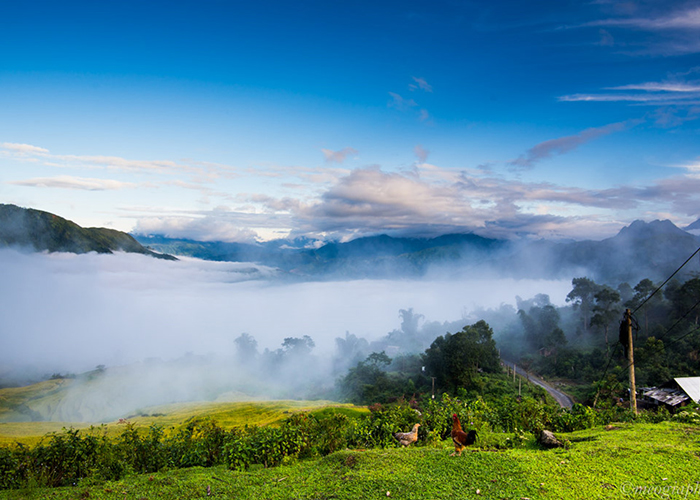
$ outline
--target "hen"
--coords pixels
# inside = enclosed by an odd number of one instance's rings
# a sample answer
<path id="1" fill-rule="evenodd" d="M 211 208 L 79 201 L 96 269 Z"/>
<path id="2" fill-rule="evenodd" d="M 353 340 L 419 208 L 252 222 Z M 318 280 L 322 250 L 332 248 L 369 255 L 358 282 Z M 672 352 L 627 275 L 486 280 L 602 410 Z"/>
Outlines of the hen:
<path id="1" fill-rule="evenodd" d="M 474 444 L 478 433 L 474 430 L 470 430 L 467 434 L 463 431 L 457 414 L 453 414 L 452 418 L 453 420 L 451 435 L 456 451 L 449 456 L 454 456 L 456 455 L 461 456 L 461 452 L 468 446 Z"/>
<path id="2" fill-rule="evenodd" d="M 406 446 L 410 445 L 412 443 L 416 442 L 418 437 L 418 428 L 421 424 L 415 424 L 410 432 L 402 432 L 394 433 L 394 437 L 398 440 L 401 445 Z"/>

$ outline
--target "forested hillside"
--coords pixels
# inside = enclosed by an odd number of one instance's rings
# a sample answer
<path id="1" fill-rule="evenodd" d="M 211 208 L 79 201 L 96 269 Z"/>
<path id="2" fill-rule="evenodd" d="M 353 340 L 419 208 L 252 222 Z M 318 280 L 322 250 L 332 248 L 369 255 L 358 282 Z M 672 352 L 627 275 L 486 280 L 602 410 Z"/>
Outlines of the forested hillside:
<path id="1" fill-rule="evenodd" d="M 83 253 L 91 252 L 108 253 L 119 251 L 144 254 L 163 259 L 176 260 L 174 257 L 154 252 L 145 248 L 130 235 L 120 231 L 104 228 L 84 228 L 70 221 L 56 215 L 43 211 L 18 207 L 14 205 L 0 204 L 0 246 L 30 248 L 37 251 Z"/>

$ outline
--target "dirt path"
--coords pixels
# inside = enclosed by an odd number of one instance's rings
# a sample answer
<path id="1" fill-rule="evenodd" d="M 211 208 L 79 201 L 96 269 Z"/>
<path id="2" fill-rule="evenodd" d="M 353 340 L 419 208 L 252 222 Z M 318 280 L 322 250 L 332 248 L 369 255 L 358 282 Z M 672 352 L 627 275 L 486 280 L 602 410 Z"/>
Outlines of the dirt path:
<path id="1" fill-rule="evenodd" d="M 509 361 L 502 360 L 503 363 L 511 368 L 515 367 L 516 373 L 534 384 L 539 386 L 546 390 L 563 408 L 570 408 L 573 406 L 573 402 L 572 398 L 563 392 L 553 387 L 540 378 L 527 372 L 520 367 Z"/>

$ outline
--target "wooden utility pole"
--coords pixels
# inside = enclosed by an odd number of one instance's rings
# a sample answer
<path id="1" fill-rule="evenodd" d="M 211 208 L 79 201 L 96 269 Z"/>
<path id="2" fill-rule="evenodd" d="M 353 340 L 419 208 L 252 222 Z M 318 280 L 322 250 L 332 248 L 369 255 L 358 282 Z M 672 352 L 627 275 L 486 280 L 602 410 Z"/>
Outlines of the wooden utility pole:
<path id="1" fill-rule="evenodd" d="M 629 375 L 630 385 L 630 407 L 635 415 L 637 414 L 636 386 L 634 360 L 632 331 L 632 318 L 630 309 L 626 309 L 625 314 L 625 324 L 627 332 L 628 346 Z"/>

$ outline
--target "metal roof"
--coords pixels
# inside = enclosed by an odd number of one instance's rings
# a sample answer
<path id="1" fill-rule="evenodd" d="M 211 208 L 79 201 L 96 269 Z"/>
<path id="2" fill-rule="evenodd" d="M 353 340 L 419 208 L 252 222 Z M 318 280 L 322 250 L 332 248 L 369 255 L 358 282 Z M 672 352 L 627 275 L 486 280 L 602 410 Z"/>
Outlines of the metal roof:
<path id="1" fill-rule="evenodd" d="M 700 403 L 700 377 L 679 377 L 674 379 L 675 381 L 688 396 L 696 403 Z"/>
<path id="2" fill-rule="evenodd" d="M 683 391 L 674 389 L 664 388 L 654 388 L 643 393 L 644 396 L 662 403 L 672 406 L 676 406 L 681 403 L 688 400 L 690 398 Z"/>

